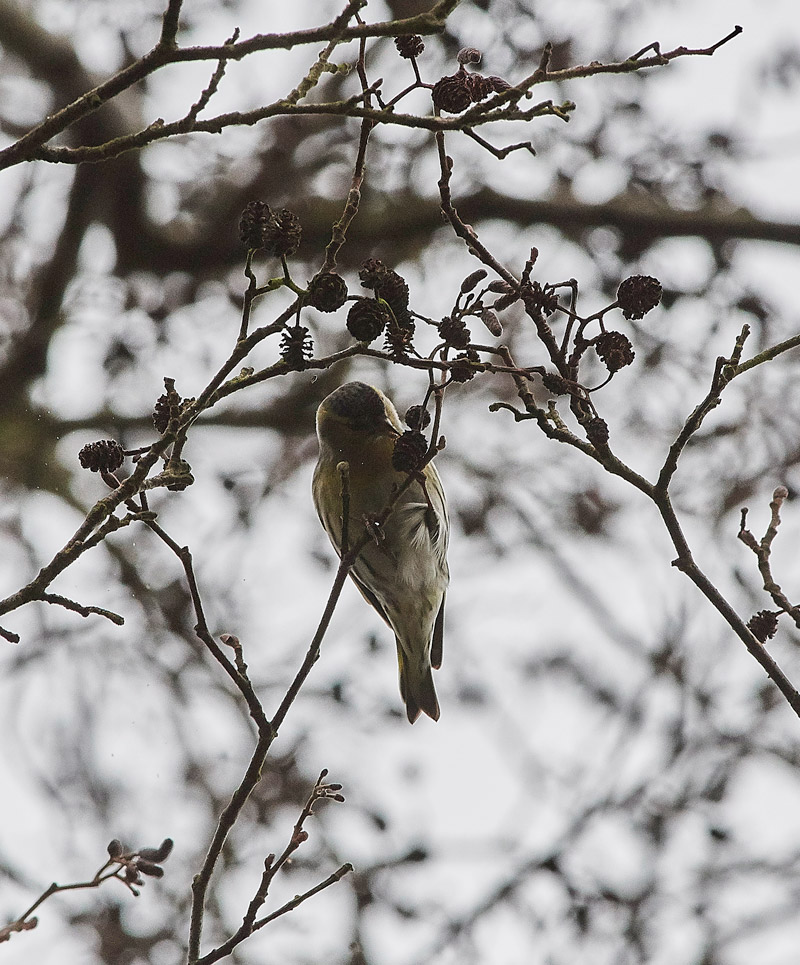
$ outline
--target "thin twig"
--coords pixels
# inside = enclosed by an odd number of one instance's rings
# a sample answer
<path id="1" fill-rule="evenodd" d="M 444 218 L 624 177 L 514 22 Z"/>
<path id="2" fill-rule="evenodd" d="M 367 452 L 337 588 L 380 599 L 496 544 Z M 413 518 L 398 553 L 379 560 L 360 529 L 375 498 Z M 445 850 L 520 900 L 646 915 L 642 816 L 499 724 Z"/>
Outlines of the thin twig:
<path id="1" fill-rule="evenodd" d="M 759 572 L 761 576 L 764 590 L 769 593 L 778 608 L 792 618 L 796 626 L 800 629 L 800 605 L 793 605 L 773 576 L 770 561 L 772 544 L 777 535 L 781 520 L 780 513 L 783 503 L 788 497 L 788 490 L 780 485 L 774 491 L 770 506 L 771 514 L 769 523 L 764 535 L 760 541 L 756 540 L 751 531 L 746 528 L 747 508 L 742 509 L 738 538 L 750 548 L 756 556 Z"/>
<path id="2" fill-rule="evenodd" d="M 759 365 L 763 364 L 792 349 L 800 347 L 800 335 L 795 335 L 788 339 L 762 351 L 744 362 L 740 362 L 735 368 L 735 375 L 737 376 Z"/>
<path id="3" fill-rule="evenodd" d="M 361 126 L 359 144 L 350 186 L 342 215 L 332 228 L 331 239 L 326 249 L 322 271 L 332 271 L 336 268 L 337 256 L 345 241 L 348 228 L 358 213 L 361 197 L 361 190 L 365 176 L 366 154 L 369 137 L 375 123 L 364 117 Z M 366 73 L 366 51 L 365 40 L 361 39 L 357 68 L 365 103 L 369 108 L 372 91 Z"/>
<path id="4" fill-rule="evenodd" d="M 502 160 L 514 151 L 523 150 L 527 150 L 531 155 L 536 156 L 536 152 L 531 142 L 527 141 L 516 143 L 499 149 L 487 141 L 470 128 L 465 128 L 464 133 L 475 141 L 495 157 Z"/>
<path id="5" fill-rule="evenodd" d="M 309 898 L 319 893 L 339 881 L 346 875 L 354 870 L 353 865 L 348 861 L 322 882 L 300 895 L 296 896 L 271 914 L 255 922 L 253 926 L 254 931 L 263 927 L 288 912 L 292 911 Z"/>
<path id="6" fill-rule="evenodd" d="M 161 37 L 157 45 L 138 60 L 121 70 L 106 81 L 51 115 L 14 143 L 0 152 L 0 170 L 34 157 L 38 149 L 56 136 L 118 95 L 169 64 L 207 60 L 239 59 L 260 51 L 284 49 L 336 39 L 342 41 L 373 37 L 394 36 L 404 33 L 428 34 L 441 32 L 449 15 L 460 0 L 441 0 L 427 13 L 406 19 L 350 26 L 342 30 L 335 21 L 318 27 L 284 33 L 261 34 L 232 45 L 178 48 L 175 43 L 181 4 L 180 0 L 170 0 L 162 25 Z"/>
<path id="7" fill-rule="evenodd" d="M 62 885 L 52 882 L 17 919 L 0 929 L 0 943 L 8 941 L 13 933 L 31 930 L 38 925 L 38 918 L 32 915 L 42 904 L 55 894 L 71 891 L 97 888 L 110 879 L 117 879 L 135 896 L 139 895 L 136 885 L 142 885 L 144 881 L 142 874 L 160 877 L 164 872 L 159 866 L 171 853 L 173 841 L 165 838 L 159 848 L 141 849 L 141 851 L 125 851 L 119 841 L 115 840 L 108 845 L 109 857 L 91 879 Z"/>
<path id="8" fill-rule="evenodd" d="M 677 469 L 679 458 L 691 438 L 701 426 L 706 416 L 720 404 L 722 392 L 739 370 L 739 362 L 744 345 L 750 331 L 749 326 L 744 325 L 738 337 L 730 358 L 721 357 L 717 358 L 709 390 L 706 395 L 687 418 L 678 436 L 672 444 L 662 467 L 656 485 L 659 491 L 666 492 Z"/>
<path id="9" fill-rule="evenodd" d="M 41 594 L 40 599 L 45 602 L 58 605 L 77 613 L 84 617 L 87 617 L 93 614 L 102 616 L 116 625 L 120 626 L 124 625 L 124 618 L 120 615 L 107 609 L 92 605 L 83 605 L 66 597 L 56 594 L 46 592 Z"/>
<path id="10" fill-rule="evenodd" d="M 175 47 L 177 34 L 179 26 L 179 18 L 183 0 L 169 0 L 168 5 L 163 17 L 162 24 L 162 30 L 158 45 L 165 47 Z"/>
<path id="11" fill-rule="evenodd" d="M 129 481 L 136 475 L 141 482 L 144 473 L 144 467 L 140 477 L 138 470 L 124 482 L 126 494 L 121 496 L 118 490 L 96 503 L 73 536 L 39 572 L 34 579 L 0 602 L 0 614 L 8 613 L 30 602 L 41 600 L 47 588 L 56 577 L 86 552 L 101 542 L 110 534 L 134 522 L 141 521 L 151 514 L 141 513 L 132 513 L 121 518 L 110 514 L 122 501 L 135 491 L 136 486 Z M 95 531 L 95 527 L 106 516 L 105 520 Z"/>
<path id="12" fill-rule="evenodd" d="M 207 105 L 218 89 L 220 83 L 225 73 L 227 62 L 227 58 L 221 57 L 218 62 L 217 66 L 213 73 L 208 85 L 202 92 L 198 100 L 192 105 L 183 121 L 190 127 L 194 124 L 199 114 Z M 239 28 L 237 27 L 227 42 L 226 40 L 226 46 L 233 45 L 239 37 Z"/>
<path id="13" fill-rule="evenodd" d="M 745 645 L 751 654 L 774 682 L 796 714 L 800 717 L 800 694 L 776 662 L 717 588 L 700 569 L 694 559 L 670 500 L 668 491 L 654 486 L 652 496 L 678 554 L 672 564 L 689 578 L 720 614 Z"/>
<path id="14" fill-rule="evenodd" d="M 337 44 L 348 40 L 407 33 L 439 32 L 449 11 L 458 1 L 449 0 L 417 18 L 378 24 L 363 24 L 342 28 L 329 24 L 324 27 L 282 35 L 259 35 L 249 40 L 218 47 L 180 48 L 160 45 L 106 82 L 51 116 L 14 144 L 0 152 L 0 169 L 22 161 L 34 159 L 73 164 L 106 160 L 162 139 L 192 132 L 220 133 L 226 126 L 252 125 L 271 117 L 289 114 L 329 115 L 333 114 L 360 117 L 366 121 L 427 129 L 434 131 L 470 129 L 477 125 L 504 120 L 528 120 L 548 113 L 566 119 L 575 106 L 571 101 L 558 106 L 549 100 L 523 111 L 516 104 L 535 85 L 546 81 L 575 79 L 605 73 L 624 73 L 662 65 L 681 56 L 710 55 L 739 32 L 738 28 L 712 47 L 697 49 L 681 47 L 662 55 L 606 64 L 594 63 L 555 71 L 544 70 L 540 67 L 509 90 L 496 94 L 456 117 L 401 115 L 390 108 L 378 109 L 356 106 L 358 98 L 324 104 L 299 104 L 285 98 L 265 107 L 247 112 L 232 112 L 202 121 L 188 117 L 169 123 L 159 119 L 139 132 L 93 146 L 48 148 L 44 147 L 54 136 L 153 72 L 173 63 L 210 59 L 221 62 L 244 57 L 257 51 L 287 47 L 324 40 Z M 326 63 L 320 60 L 318 71 L 326 70 Z M 313 86 L 318 78 L 308 77 L 308 82 Z"/>
<path id="15" fill-rule="evenodd" d="M 241 925 L 230 938 L 198 959 L 195 965 L 208 965 L 228 956 L 240 944 L 252 935 L 255 931 L 281 915 L 297 907 L 309 898 L 336 882 L 353 869 L 349 863 L 342 866 L 327 879 L 302 895 L 297 895 L 294 899 L 264 918 L 256 921 L 256 915 L 267 899 L 270 885 L 276 875 L 308 837 L 303 825 L 313 812 L 314 805 L 320 800 L 329 799 L 344 801 L 343 796 L 339 793 L 341 786 L 337 784 L 324 784 L 327 771 L 323 769 L 295 824 L 289 841 L 280 856 L 271 853 L 265 860 L 260 882 L 244 916 Z"/>

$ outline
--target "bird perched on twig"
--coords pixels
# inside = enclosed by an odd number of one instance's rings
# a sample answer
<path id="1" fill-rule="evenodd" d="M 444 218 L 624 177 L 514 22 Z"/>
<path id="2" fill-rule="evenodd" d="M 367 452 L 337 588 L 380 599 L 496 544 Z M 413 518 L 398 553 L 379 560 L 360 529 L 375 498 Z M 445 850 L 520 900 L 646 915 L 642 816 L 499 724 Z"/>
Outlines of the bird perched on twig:
<path id="1" fill-rule="evenodd" d="M 444 601 L 449 578 L 446 556 L 449 532 L 447 505 L 439 476 L 432 463 L 426 463 L 392 504 L 391 513 L 358 555 L 349 573 L 361 592 L 395 634 L 399 667 L 400 689 L 411 724 L 423 712 L 436 721 L 441 715 L 430 668 L 440 668 L 442 657 Z M 408 480 L 408 473 L 396 470 L 392 460 L 396 441 L 404 433 L 393 403 L 377 389 L 362 382 L 349 382 L 328 395 L 319 406 L 316 421 L 320 452 L 313 479 L 313 496 L 318 515 L 337 553 L 342 556 L 343 497 L 339 463 L 348 463 L 349 491 L 348 534 L 351 547 L 363 537 L 365 524 L 369 525 L 387 508 L 393 495 Z"/>

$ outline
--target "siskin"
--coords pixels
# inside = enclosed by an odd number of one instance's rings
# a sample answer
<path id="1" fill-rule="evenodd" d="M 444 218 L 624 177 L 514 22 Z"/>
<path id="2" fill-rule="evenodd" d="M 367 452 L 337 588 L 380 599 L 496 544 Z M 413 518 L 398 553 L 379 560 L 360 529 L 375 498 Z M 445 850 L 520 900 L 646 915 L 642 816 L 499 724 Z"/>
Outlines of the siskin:
<path id="1" fill-rule="evenodd" d="M 421 470 L 424 486 L 415 478 L 398 499 L 376 539 L 365 544 L 349 573 L 361 592 L 395 634 L 399 669 L 400 690 L 409 721 L 413 724 L 421 712 L 438 721 L 440 711 L 430 669 L 441 666 L 445 592 L 450 578 L 446 557 L 450 529 L 445 497 L 437 470 L 429 463 Z M 350 382 L 337 389 L 321 401 L 316 420 L 320 452 L 313 479 L 313 499 L 320 519 L 337 553 L 341 556 L 342 518 L 341 480 L 336 465 L 345 460 L 349 465 L 350 500 L 348 526 L 351 545 L 361 538 L 365 522 L 384 511 L 396 487 L 404 483 L 408 474 L 393 469 L 392 458 L 395 442 L 403 431 L 393 403 L 376 388 L 360 382 Z"/>

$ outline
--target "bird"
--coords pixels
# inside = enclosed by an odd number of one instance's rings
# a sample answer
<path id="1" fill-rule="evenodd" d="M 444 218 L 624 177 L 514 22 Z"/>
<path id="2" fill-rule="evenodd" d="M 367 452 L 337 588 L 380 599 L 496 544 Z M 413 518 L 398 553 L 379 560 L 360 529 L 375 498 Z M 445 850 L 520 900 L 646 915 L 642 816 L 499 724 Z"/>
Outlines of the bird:
<path id="1" fill-rule="evenodd" d="M 348 573 L 366 600 L 395 634 L 401 695 L 409 722 L 414 724 L 421 712 L 438 721 L 440 710 L 431 670 L 442 665 L 445 596 L 449 580 L 448 558 L 449 522 L 446 500 L 438 472 L 429 461 L 396 500 L 386 521 L 360 551 Z M 338 466 L 345 461 L 349 467 L 349 498 L 348 531 L 350 548 L 362 538 L 366 527 L 387 507 L 394 492 L 407 481 L 408 473 L 394 469 L 392 458 L 396 440 L 404 434 L 395 406 L 378 388 L 358 381 L 346 383 L 329 394 L 319 405 L 316 418 L 319 453 L 312 484 L 313 499 L 319 518 L 338 555 L 342 557 L 342 479 Z"/>

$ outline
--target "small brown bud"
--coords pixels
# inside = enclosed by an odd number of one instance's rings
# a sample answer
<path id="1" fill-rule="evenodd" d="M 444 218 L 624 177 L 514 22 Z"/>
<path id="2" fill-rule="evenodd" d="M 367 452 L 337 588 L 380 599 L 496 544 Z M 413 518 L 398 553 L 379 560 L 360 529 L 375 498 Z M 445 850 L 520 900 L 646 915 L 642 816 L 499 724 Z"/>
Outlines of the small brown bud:
<path id="1" fill-rule="evenodd" d="M 556 310 L 558 306 L 558 297 L 554 291 L 547 286 L 543 287 L 537 280 L 523 286 L 522 295 L 527 311 L 540 312 L 546 316 L 553 314 Z"/>
<path id="2" fill-rule="evenodd" d="M 463 319 L 446 316 L 437 326 L 440 336 L 445 343 L 457 349 L 464 349 L 470 344 L 471 338 L 471 334 L 466 325 Z"/>
<path id="3" fill-rule="evenodd" d="M 488 273 L 485 269 L 481 268 L 468 275 L 463 281 L 460 287 L 461 294 L 465 294 L 474 290 L 478 283 L 486 277 Z"/>
<path id="4" fill-rule="evenodd" d="M 302 233 L 300 221 L 294 213 L 285 208 L 277 213 L 273 213 L 266 226 L 263 235 L 262 247 L 268 253 L 279 257 L 294 254 L 299 247 Z"/>
<path id="5" fill-rule="evenodd" d="M 370 342 L 379 336 L 386 326 L 389 318 L 386 308 L 373 298 L 358 298 L 353 304 L 349 311 L 346 324 L 349 332 L 360 342 Z"/>
<path id="6" fill-rule="evenodd" d="M 422 431 L 431 423 L 431 415 L 422 405 L 413 405 L 406 411 L 404 420 L 410 429 Z"/>
<path id="7" fill-rule="evenodd" d="M 557 373 L 547 372 L 541 377 L 545 388 L 554 395 L 559 396 L 570 394 L 570 387 L 568 381 Z"/>
<path id="8" fill-rule="evenodd" d="M 487 329 L 493 336 L 498 337 L 502 336 L 503 330 L 502 325 L 496 313 L 490 309 L 486 309 L 480 313 L 481 320 Z"/>
<path id="9" fill-rule="evenodd" d="M 305 369 L 307 361 L 313 356 L 313 342 L 307 327 L 296 324 L 284 330 L 281 338 L 280 347 L 281 357 L 292 370 L 299 371 Z"/>
<path id="10" fill-rule="evenodd" d="M 585 430 L 588 441 L 598 448 L 603 448 L 607 446 L 609 435 L 608 427 L 605 421 L 601 417 L 596 416 L 586 425 Z"/>
<path id="11" fill-rule="evenodd" d="M 484 99 L 492 93 L 492 88 L 487 78 L 477 73 L 468 74 L 470 96 L 473 102 L 478 102 Z"/>
<path id="12" fill-rule="evenodd" d="M 409 355 L 413 347 L 413 336 L 416 328 L 413 320 L 409 316 L 401 323 L 396 319 L 390 319 L 386 329 L 385 348 L 391 353 L 394 358 L 403 358 Z"/>
<path id="13" fill-rule="evenodd" d="M 501 93 L 511 88 L 512 85 L 504 79 L 495 75 L 493 75 L 486 78 L 487 83 L 490 85 L 492 92 Z"/>
<path id="14" fill-rule="evenodd" d="M 600 334 L 594 341 L 595 351 L 607 368 L 610 374 L 634 362 L 634 352 L 629 339 L 623 333 L 616 331 L 608 331 Z"/>
<path id="15" fill-rule="evenodd" d="M 394 469 L 399 472 L 417 472 L 424 464 L 424 460 L 428 447 L 426 440 L 420 431 L 416 429 L 410 429 L 405 432 L 396 440 L 392 456 L 392 464 Z"/>
<path id="16" fill-rule="evenodd" d="M 460 354 L 451 362 L 449 371 L 450 377 L 454 382 L 463 383 L 470 381 L 477 373 L 483 370 L 483 366 L 480 362 L 478 354 L 473 349 Z"/>
<path id="17" fill-rule="evenodd" d="M 152 418 L 154 427 L 158 433 L 162 433 L 166 430 L 170 416 L 170 408 L 169 399 L 166 394 L 162 394 L 157 401 L 154 408 Z"/>
<path id="18" fill-rule="evenodd" d="M 389 270 L 387 266 L 379 259 L 375 258 L 368 258 L 363 263 L 358 273 L 362 286 L 369 289 L 374 289 L 379 281 Z"/>
<path id="19" fill-rule="evenodd" d="M 239 224 L 239 237 L 248 249 L 254 250 L 262 248 L 265 229 L 272 215 L 272 211 L 267 203 L 262 201 L 251 201 L 246 206 L 241 216 Z"/>
<path id="20" fill-rule="evenodd" d="M 107 850 L 108 854 L 111 859 L 117 859 L 123 854 L 124 850 L 122 843 L 119 839 L 112 839 L 107 846 Z"/>
<path id="21" fill-rule="evenodd" d="M 458 53 L 457 57 L 458 63 L 463 66 L 467 64 L 475 65 L 480 64 L 482 57 L 481 51 L 473 47 L 463 47 Z"/>
<path id="22" fill-rule="evenodd" d="M 412 59 L 418 56 L 424 51 L 425 47 L 423 40 L 419 35 L 403 35 L 395 38 L 394 43 L 401 57 L 407 59 Z"/>
<path id="23" fill-rule="evenodd" d="M 500 296 L 493 304 L 492 307 L 495 311 L 502 311 L 509 307 L 520 298 L 520 294 L 512 290 Z"/>
<path id="24" fill-rule="evenodd" d="M 78 456 L 81 467 L 96 472 L 106 472 L 113 473 L 121 466 L 124 458 L 124 452 L 119 443 L 114 440 L 102 440 L 85 445 L 79 452 Z"/>
<path id="25" fill-rule="evenodd" d="M 153 413 L 153 424 L 158 433 L 163 433 L 167 428 L 169 419 L 179 414 L 181 405 L 183 401 L 175 389 L 175 379 L 164 377 L 164 383 L 166 392 L 160 396 L 155 405 Z"/>
<path id="26" fill-rule="evenodd" d="M 164 874 L 163 868 L 157 864 L 148 860 L 139 858 L 136 863 L 136 868 L 143 874 L 152 877 L 161 878 Z"/>
<path id="27" fill-rule="evenodd" d="M 617 301 L 624 317 L 630 320 L 640 319 L 658 304 L 662 295 L 662 286 L 655 277 L 643 275 L 635 275 L 622 280 L 617 292 Z"/>
<path id="28" fill-rule="evenodd" d="M 309 283 L 308 290 L 307 303 L 314 308 L 327 313 L 335 312 L 345 304 L 348 293 L 347 284 L 341 276 L 333 272 L 325 272 L 318 273 Z"/>
<path id="29" fill-rule="evenodd" d="M 375 287 L 376 296 L 383 299 L 388 303 L 399 322 L 403 322 L 408 315 L 408 306 L 410 294 L 408 286 L 403 277 L 393 270 L 389 270 L 380 278 Z"/>
<path id="30" fill-rule="evenodd" d="M 762 643 L 774 636 L 777 631 L 778 625 L 778 613 L 770 610 L 761 610 L 751 617 L 747 625 L 755 637 Z"/>
<path id="31" fill-rule="evenodd" d="M 473 102 L 470 79 L 468 74 L 462 70 L 455 74 L 443 77 L 433 86 L 432 95 L 434 106 L 441 111 L 452 114 L 459 114 L 466 110 Z"/>
<path id="32" fill-rule="evenodd" d="M 139 852 L 140 857 L 153 862 L 160 863 L 168 858 L 173 848 L 174 843 L 171 838 L 165 838 L 157 848 L 142 848 Z"/>
<path id="33" fill-rule="evenodd" d="M 409 288 L 403 277 L 376 258 L 370 258 L 365 261 L 359 271 L 359 276 L 362 286 L 374 290 L 377 297 L 385 300 L 392 310 L 397 320 L 402 324 L 406 324 L 411 320 L 408 312 L 409 294 Z"/>

